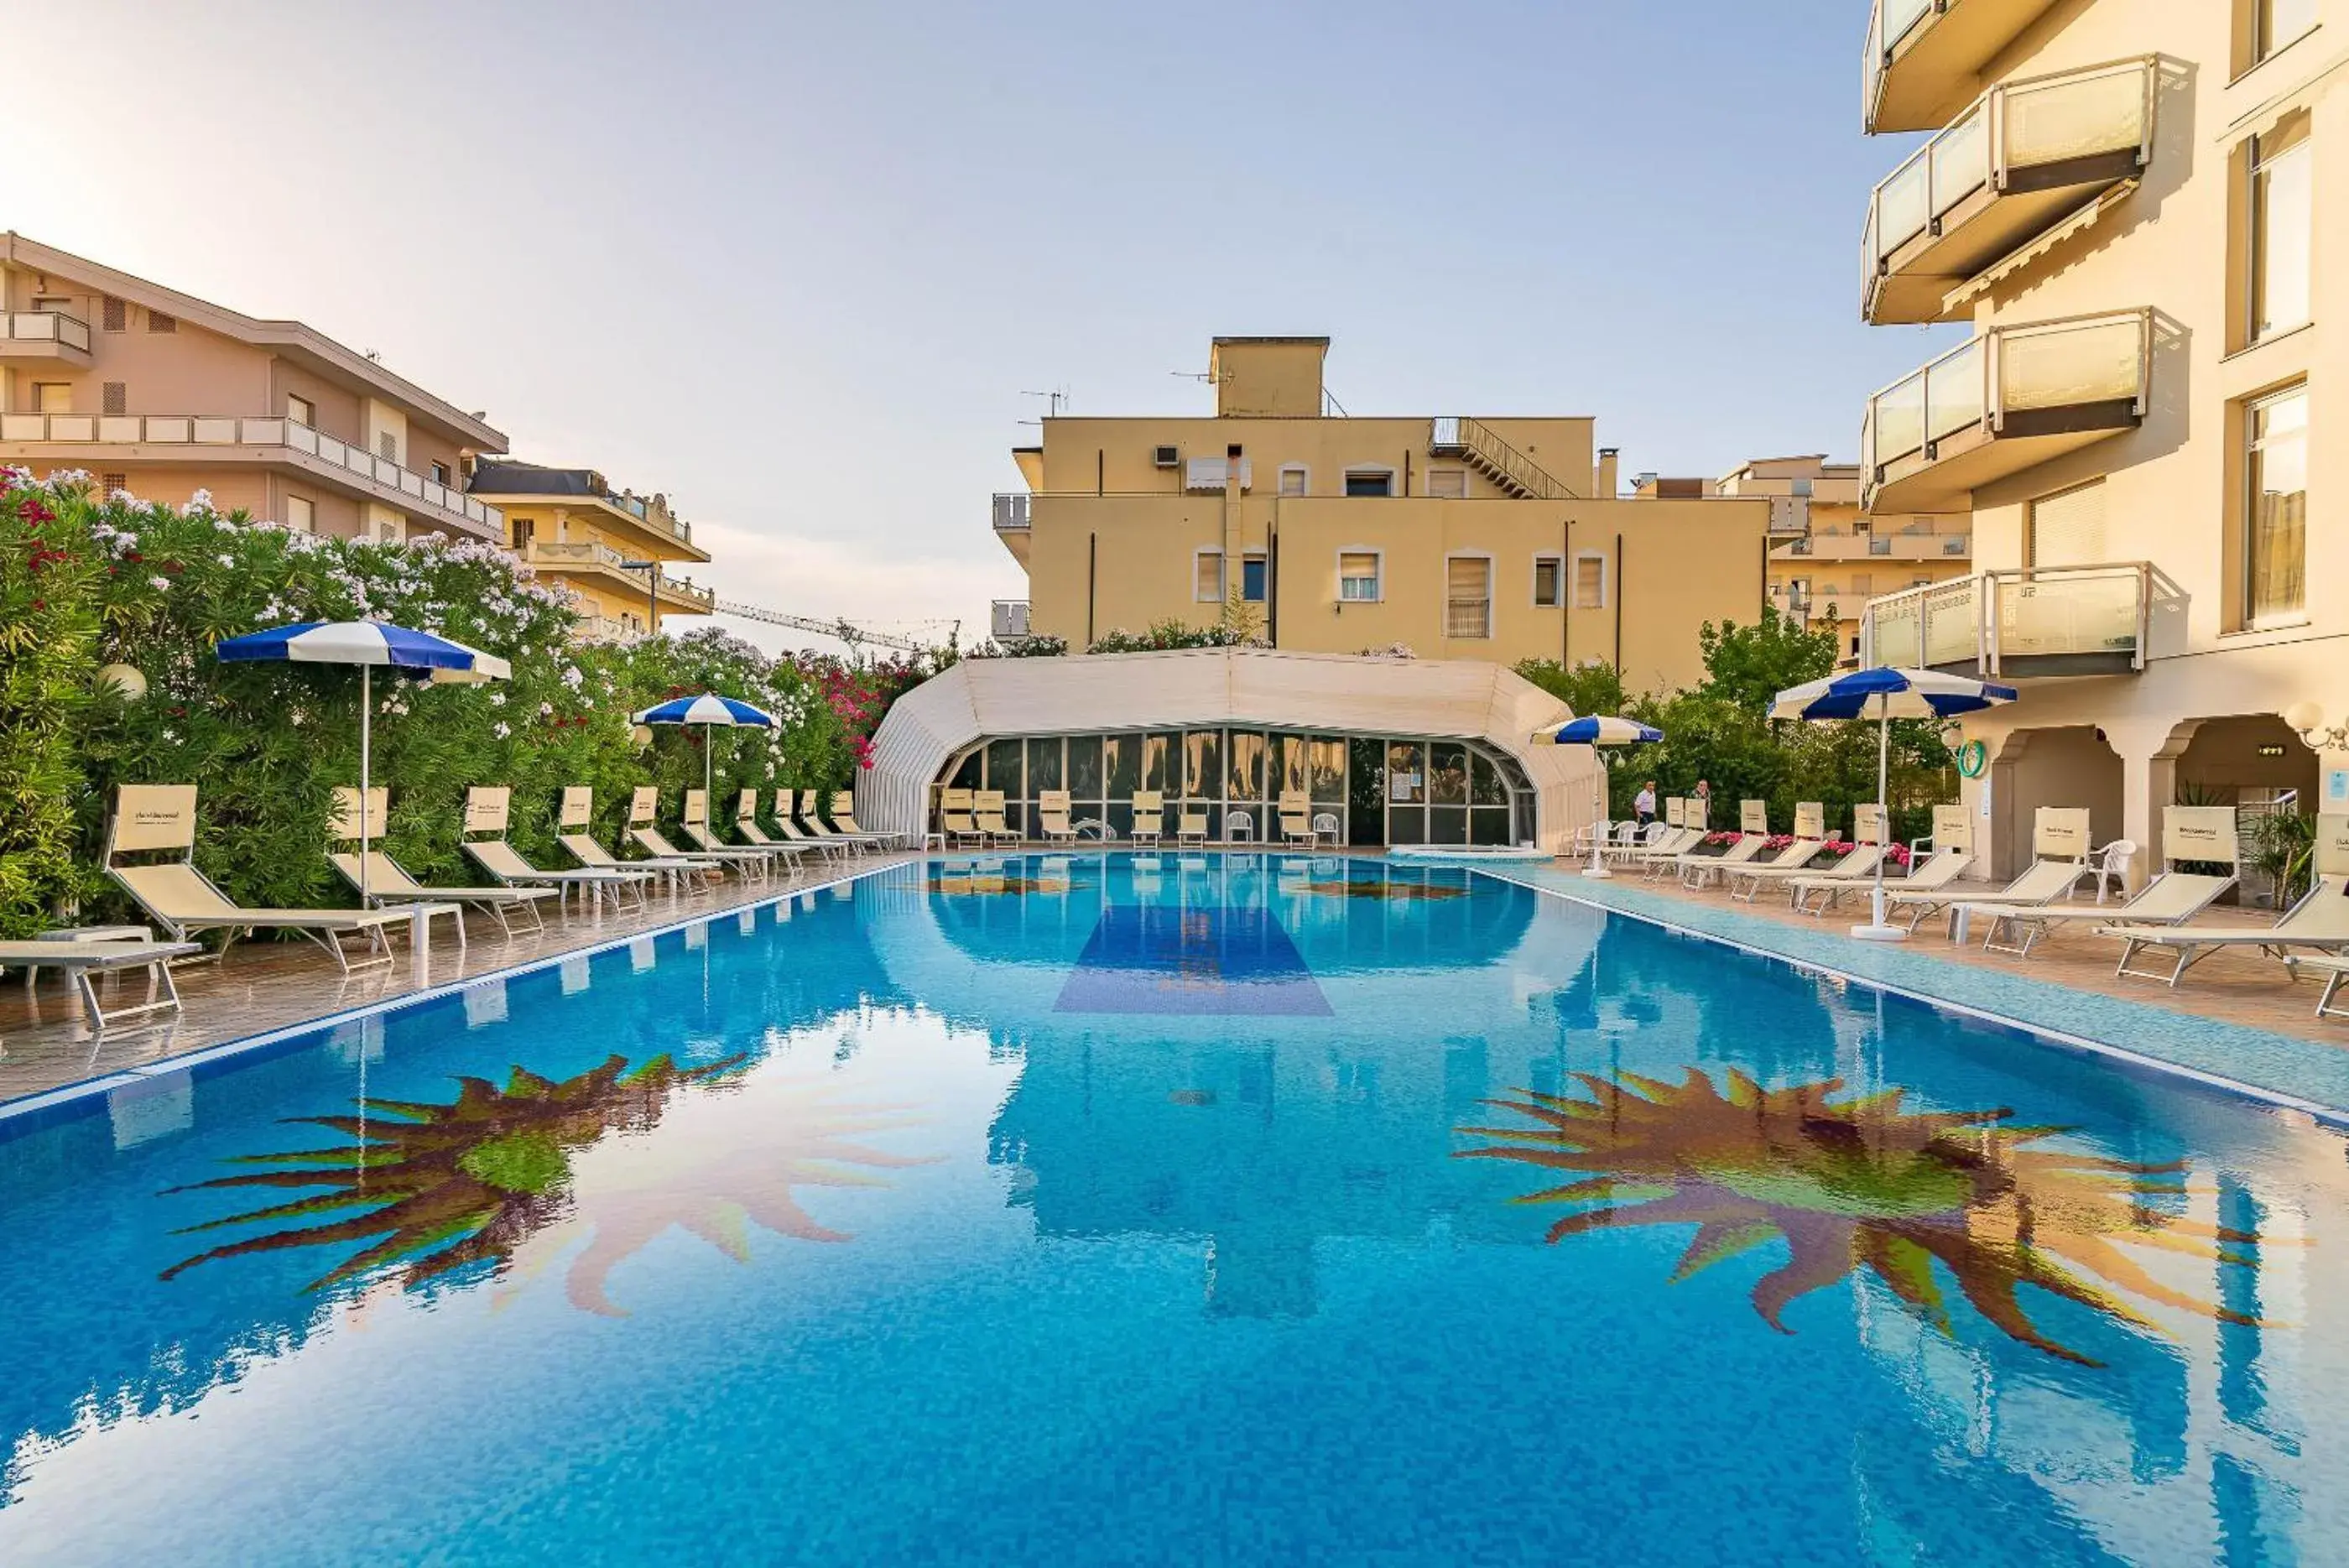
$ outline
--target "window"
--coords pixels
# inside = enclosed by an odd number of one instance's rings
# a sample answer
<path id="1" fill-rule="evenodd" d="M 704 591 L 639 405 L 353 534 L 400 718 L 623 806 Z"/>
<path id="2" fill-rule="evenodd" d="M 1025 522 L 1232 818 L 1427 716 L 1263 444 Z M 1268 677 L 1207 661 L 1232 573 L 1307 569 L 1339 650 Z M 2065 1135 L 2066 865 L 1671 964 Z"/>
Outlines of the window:
<path id="1" fill-rule="evenodd" d="M 286 399 L 286 417 L 303 425 L 315 428 L 317 422 L 315 404 L 311 400 L 297 395 L 289 394 Z"/>
<path id="2" fill-rule="evenodd" d="M 1429 497 L 1437 498 L 1465 499 L 1468 493 L 1466 471 L 1462 469 L 1430 469 L 1427 475 L 1426 493 Z"/>
<path id="3" fill-rule="evenodd" d="M 1391 496 L 1393 493 L 1393 471 L 1390 469 L 1373 470 L 1348 470 L 1344 476 L 1345 494 L 1350 497 Z"/>
<path id="4" fill-rule="evenodd" d="M 119 381 L 102 382 L 102 404 L 101 410 L 104 414 L 119 416 L 127 413 L 127 384 Z"/>
<path id="5" fill-rule="evenodd" d="M 1285 497 L 1300 497 L 1309 493 L 1309 472 L 1302 466 L 1291 465 L 1281 468 L 1278 477 L 1278 495 Z"/>
<path id="6" fill-rule="evenodd" d="M 2262 61 L 2313 29 L 2318 20 L 2318 0 L 2253 0 L 2253 61 Z"/>
<path id="7" fill-rule="evenodd" d="M 2035 567 L 2074 566 L 2100 564 L 2107 560 L 2105 539 L 2105 482 L 2099 480 L 2032 502 L 2029 514 L 2029 564 Z"/>
<path id="8" fill-rule="evenodd" d="M 534 534 L 534 519 L 528 517 L 516 517 L 509 515 L 509 522 L 513 549 L 525 552 L 533 541 Z"/>
<path id="9" fill-rule="evenodd" d="M 46 414 L 72 412 L 71 383 L 57 382 L 39 382 L 33 385 L 35 410 Z"/>
<path id="10" fill-rule="evenodd" d="M 1195 601 L 1201 603 L 1221 603 L 1225 599 L 1223 552 L 1216 549 L 1198 550 L 1195 557 Z"/>
<path id="11" fill-rule="evenodd" d="M 1341 602 L 1377 602 L 1381 598 L 1381 557 L 1374 552 L 1342 552 L 1339 557 L 1340 597 Z"/>
<path id="12" fill-rule="evenodd" d="M 73 296 L 57 295 L 36 295 L 32 296 L 30 308 L 36 312 L 72 313 L 75 302 Z"/>
<path id="13" fill-rule="evenodd" d="M 1241 593 L 1243 600 L 1253 603 L 1264 603 L 1267 597 L 1267 557 L 1261 555 L 1249 555 L 1243 557 Z"/>
<path id="14" fill-rule="evenodd" d="M 2302 386 L 2258 402 L 2250 409 L 2246 419 L 2248 499 L 2245 575 L 2245 618 L 2251 627 L 2299 618 L 2304 605 L 2307 425 L 2306 388 Z"/>
<path id="15" fill-rule="evenodd" d="M 117 334 L 125 331 L 127 327 L 127 305 L 122 299 L 109 296 L 103 298 L 102 305 L 101 325 L 104 331 Z"/>
<path id="16" fill-rule="evenodd" d="M 174 334 L 176 330 L 176 317 L 169 314 L 150 309 L 148 313 L 148 329 L 150 334 Z"/>
<path id="17" fill-rule="evenodd" d="M 1604 556 L 1585 553 L 1577 557 L 1575 564 L 1574 594 L 1575 607 L 1584 609 L 1600 609 L 1606 607 L 1606 579 Z"/>
<path id="18" fill-rule="evenodd" d="M 1488 556 L 1456 556 L 1446 558 L 1446 610 L 1445 635 L 1451 639 L 1480 639 L 1491 637 L 1491 595 L 1492 562 Z"/>
<path id="19" fill-rule="evenodd" d="M 285 501 L 285 525 L 290 530 L 302 533 L 315 533 L 315 505 L 309 498 L 290 494 Z"/>
<path id="20" fill-rule="evenodd" d="M 2307 116 L 2290 118 L 2271 132 L 2253 139 L 2250 147 L 2251 236 L 2250 340 L 2254 342 L 2306 323 L 2310 319 L 2313 195 Z"/>
<path id="21" fill-rule="evenodd" d="M 439 462 L 429 463 L 429 475 L 434 482 L 445 486 L 450 483 L 450 471 L 446 463 Z"/>
<path id="22" fill-rule="evenodd" d="M 378 444 L 379 456 L 387 461 L 398 462 L 399 459 L 397 432 L 388 431 L 378 432 Z"/>
<path id="23" fill-rule="evenodd" d="M 1537 607 L 1555 608 L 1562 606 L 1563 560 L 1559 557 L 1551 556 L 1539 556 L 1535 558 L 1533 600 Z"/>

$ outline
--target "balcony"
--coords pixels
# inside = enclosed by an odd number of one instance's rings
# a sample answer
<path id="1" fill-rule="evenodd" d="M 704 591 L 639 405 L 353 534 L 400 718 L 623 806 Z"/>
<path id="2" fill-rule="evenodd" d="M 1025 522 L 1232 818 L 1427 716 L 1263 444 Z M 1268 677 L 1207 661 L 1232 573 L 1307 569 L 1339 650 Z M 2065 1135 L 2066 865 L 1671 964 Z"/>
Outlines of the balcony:
<path id="1" fill-rule="evenodd" d="M 1862 611 L 1862 664 L 1871 667 L 1920 668 L 2009 680 L 2125 674 L 2143 670 L 2156 604 L 2157 576 L 2147 562 L 1989 572 L 1874 599 Z"/>
<path id="2" fill-rule="evenodd" d="M 140 462 L 224 461 L 285 464 L 338 483 L 408 513 L 479 536 L 503 539 L 503 515 L 499 509 L 291 419 L 223 416 L 0 413 L 0 456 L 74 456 L 90 464 L 104 461 Z M 99 449 L 66 453 L 18 453 L 15 448 L 31 446 Z"/>
<path id="3" fill-rule="evenodd" d="M 641 639 L 645 635 L 638 624 L 616 618 L 586 614 L 578 618 L 571 634 L 574 643 L 627 645 Z"/>
<path id="4" fill-rule="evenodd" d="M 1022 600 L 993 600 L 990 606 L 990 636 L 999 642 L 1022 641 L 1030 636 L 1030 602 Z"/>
<path id="5" fill-rule="evenodd" d="M 1872 512 L 1967 511 L 1972 490 L 2139 425 L 2146 412 L 2151 374 L 2152 314 L 2138 310 L 1992 329 L 1872 398 L 1861 435 L 1865 503 Z"/>
<path id="6" fill-rule="evenodd" d="M 1968 556 L 1971 536 L 1910 530 L 1868 534 L 1822 532 L 1786 544 L 1778 553 L 1785 557 L 1797 557 L 1827 562 L 1860 561 L 1868 559 L 1915 562 L 1934 561 Z"/>
<path id="7" fill-rule="evenodd" d="M 2158 74 L 2151 57 L 2005 84 L 1986 94 L 1876 188 L 1871 199 L 1863 249 L 1863 317 L 1874 324 L 1932 322 L 1950 318 L 1951 291 L 2108 191 L 2138 175 L 2152 156 Z"/>
<path id="8" fill-rule="evenodd" d="M 995 493 L 992 499 L 992 526 L 998 534 L 1029 531 L 1030 524 L 1030 495 L 1024 493 Z"/>
<path id="9" fill-rule="evenodd" d="M 0 360 L 49 360 L 83 369 L 91 366 L 92 331 L 87 323 L 77 317 L 59 311 L 0 311 Z"/>
<path id="10" fill-rule="evenodd" d="M 1863 119 L 1868 134 L 1937 130 L 1946 124 L 1983 89 L 1979 72 L 2053 4 L 2053 0 L 1874 0 L 1863 67 Z"/>
<path id="11" fill-rule="evenodd" d="M 1768 499 L 1770 510 L 1767 533 L 1775 536 L 1808 535 L 1810 528 L 1811 496 L 1771 495 Z"/>
<path id="12" fill-rule="evenodd" d="M 647 591 L 647 573 L 629 567 L 630 557 L 599 541 L 550 541 L 530 540 L 517 552 L 533 568 L 556 576 L 595 575 L 641 596 Z M 659 602 L 664 607 L 692 614 L 712 614 L 715 603 L 714 589 L 701 587 L 685 580 L 662 575 L 659 579 Z"/>

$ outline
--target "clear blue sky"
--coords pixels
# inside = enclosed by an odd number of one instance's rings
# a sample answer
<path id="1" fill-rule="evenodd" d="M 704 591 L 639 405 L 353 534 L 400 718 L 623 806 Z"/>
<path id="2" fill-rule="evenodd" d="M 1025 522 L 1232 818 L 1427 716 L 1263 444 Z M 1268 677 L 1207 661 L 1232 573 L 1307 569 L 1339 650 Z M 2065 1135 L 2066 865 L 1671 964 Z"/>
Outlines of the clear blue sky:
<path id="1" fill-rule="evenodd" d="M 819 616 L 980 618 L 1022 582 L 987 529 L 988 493 L 1017 486 L 1007 452 L 1040 410 L 1021 390 L 1064 386 L 1081 413 L 1199 410 L 1207 337 L 1219 333 L 1329 333 L 1330 388 L 1352 412 L 1589 412 L 1631 471 L 1718 473 L 1747 456 L 1818 451 L 1851 458 L 1866 392 L 1930 357 L 1932 337 L 1857 324 L 1856 250 L 1868 191 L 1909 144 L 1858 134 L 1858 63 L 1866 0 L 1554 0 L 1549 4 L 1029 5 L 753 5 L 518 3 L 371 7 L 222 0 L 199 7 L 83 0 L 41 29 L 66 58 L 105 59 L 103 112 L 75 71 L 27 77 L 0 223 L 254 313 L 301 317 L 501 425 L 527 458 L 598 465 L 619 483 L 670 492 L 719 552 L 722 590 Z"/>

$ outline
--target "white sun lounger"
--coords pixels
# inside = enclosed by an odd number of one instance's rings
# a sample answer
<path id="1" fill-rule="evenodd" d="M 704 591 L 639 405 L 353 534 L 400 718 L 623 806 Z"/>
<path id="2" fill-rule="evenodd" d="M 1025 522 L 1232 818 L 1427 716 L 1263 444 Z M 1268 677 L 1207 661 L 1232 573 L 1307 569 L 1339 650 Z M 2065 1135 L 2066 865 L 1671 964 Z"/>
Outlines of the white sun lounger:
<path id="1" fill-rule="evenodd" d="M 1808 873 L 1812 861 L 1826 847 L 1824 838 L 1798 838 L 1785 846 L 1773 858 L 1733 868 L 1723 878 L 1733 899 L 1753 902 L 1764 888 Z"/>
<path id="2" fill-rule="evenodd" d="M 1971 855 L 1962 849 L 1946 848 L 1935 852 L 1921 865 L 1913 867 L 1907 877 L 1887 880 L 1888 901 L 1896 891 L 1916 897 L 1929 894 L 1954 881 L 1971 862 Z M 1843 893 L 1873 886 L 1873 877 L 1858 880 L 1835 875 L 1823 874 L 1796 877 L 1791 883 L 1795 907 L 1816 917 L 1832 909 Z M 1826 895 L 1815 909 L 1808 901 L 1813 894 Z"/>
<path id="3" fill-rule="evenodd" d="M 1907 913 L 1907 929 L 1913 932 L 1922 921 L 1936 912 L 1961 902 L 1978 906 L 1995 904 L 2017 909 L 2044 905 L 2070 891 L 2079 879 L 2084 864 L 2074 859 L 2037 860 L 2020 876 L 1999 891 L 1969 899 L 1952 894 L 1946 886 L 1933 889 L 1888 886 L 1888 914 Z"/>
<path id="4" fill-rule="evenodd" d="M 2349 1006 L 2336 1006 L 2335 1000 L 2349 984 L 2349 956 L 2331 955 L 2315 956 L 2293 955 L 2284 961 L 2295 979 L 2305 969 L 2326 977 L 2325 988 L 2316 1007 L 2315 1015 L 2320 1018 L 2335 1017 L 2349 1018 Z"/>
<path id="5" fill-rule="evenodd" d="M 2023 958 L 2058 925 L 2090 921 L 2124 922 L 2135 926 L 2180 927 L 2191 921 L 2236 884 L 2237 877 L 2168 872 L 2155 877 L 2137 896 L 2117 909 L 2099 906 L 2049 903 L 2020 908 L 2010 903 L 1966 901 L 1954 906 L 1970 918 L 1988 917 L 1991 921 L 1982 940 L 1985 950 L 2009 952 Z"/>
<path id="6" fill-rule="evenodd" d="M 528 914 L 533 929 L 543 930 L 543 920 L 535 906 L 546 898 L 559 896 L 558 889 L 499 887 L 429 888 L 419 884 L 383 849 L 366 849 L 364 894 L 375 908 L 427 904 L 453 905 L 460 949 L 466 944 L 461 911 L 467 907 L 492 914 L 508 937 L 514 933 L 509 912 L 519 909 Z M 388 818 L 388 788 L 379 786 L 371 790 L 367 821 L 363 827 L 358 819 L 357 789 L 338 786 L 332 835 L 342 843 L 372 842 L 380 836 Z M 347 849 L 330 851 L 328 860 L 357 892 L 362 888 L 360 857 Z"/>
<path id="7" fill-rule="evenodd" d="M 519 888 L 551 888 L 560 894 L 574 890 L 600 903 L 608 891 L 616 904 L 624 895 L 632 895 L 640 908 L 646 903 L 646 884 L 654 879 L 653 872 L 601 867 L 573 870 L 543 870 L 529 863 L 504 838 L 510 817 L 510 786 L 476 786 L 467 790 L 462 849 L 502 886 Z"/>
<path id="8" fill-rule="evenodd" d="M 391 962 L 385 927 L 408 923 L 413 941 L 420 939 L 421 917 L 407 909 L 313 909 L 243 908 L 232 901 L 196 867 L 192 860 L 198 794 L 193 785 L 120 785 L 103 858 L 104 869 L 177 941 L 202 931 L 224 933 L 222 952 L 243 934 L 260 929 L 290 931 L 326 951 L 347 975 L 354 965 L 341 944 L 346 935 L 365 935 L 371 955 L 366 964 Z M 121 856 L 153 850 L 178 850 L 180 858 L 161 863 L 129 864 Z"/>
<path id="9" fill-rule="evenodd" d="M 30 971 L 51 967 L 68 971 L 93 1029 L 103 1030 L 119 1018 L 181 1008 L 181 1001 L 171 972 L 169 960 L 200 953 L 200 944 L 186 941 L 157 942 L 150 940 L 36 940 L 0 942 L 0 970 L 14 965 Z M 145 969 L 150 975 L 150 1001 L 108 1012 L 101 1007 L 92 976 L 94 972 L 113 972 L 133 968 Z"/>
<path id="10" fill-rule="evenodd" d="M 2228 949 L 2252 949 L 2282 959 L 2303 949 L 2328 955 L 2349 952 L 2349 876 L 2320 875 L 2312 889 L 2276 923 L 2267 927 L 2178 925 L 2161 928 L 2125 925 L 2100 926 L 2098 934 L 2124 939 L 2126 945 L 2116 974 L 2163 980 L 2174 987 L 2186 971 L 2211 953 Z M 2139 953 L 2154 950 L 2177 954 L 2174 965 L 2166 976 L 2157 969 L 2132 968 Z"/>

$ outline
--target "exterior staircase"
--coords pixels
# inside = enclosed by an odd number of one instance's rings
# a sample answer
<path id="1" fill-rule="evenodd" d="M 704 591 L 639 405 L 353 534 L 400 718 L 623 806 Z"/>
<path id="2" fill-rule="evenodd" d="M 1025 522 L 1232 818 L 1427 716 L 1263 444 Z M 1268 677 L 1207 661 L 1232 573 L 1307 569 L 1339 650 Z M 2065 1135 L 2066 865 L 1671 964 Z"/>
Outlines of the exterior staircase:
<path id="1" fill-rule="evenodd" d="M 1480 421 L 1469 417 L 1438 417 L 1433 420 L 1429 450 L 1432 456 L 1463 461 L 1516 499 L 1565 500 L 1580 498 L 1577 493 Z"/>

